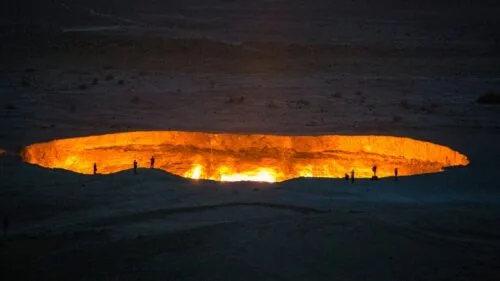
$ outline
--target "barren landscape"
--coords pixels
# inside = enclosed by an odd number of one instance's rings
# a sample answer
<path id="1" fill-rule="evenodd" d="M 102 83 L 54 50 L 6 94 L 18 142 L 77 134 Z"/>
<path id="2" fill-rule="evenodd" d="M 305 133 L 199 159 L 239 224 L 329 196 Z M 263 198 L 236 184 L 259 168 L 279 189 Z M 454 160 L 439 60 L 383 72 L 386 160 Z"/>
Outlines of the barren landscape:
<path id="1" fill-rule="evenodd" d="M 500 159 L 500 106 L 491 99 L 479 99 L 483 94 L 500 92 L 499 4 L 493 2 L 482 5 L 465 1 L 426 1 L 365 3 L 360 1 L 215 1 L 122 1 L 20 1 L 0 4 L 0 217 L 5 223 L 0 242 L 0 279 L 4 280 L 500 280 L 500 180 L 497 175 Z M 469 163 L 439 172 L 408 176 L 403 174 L 396 180 L 388 174 L 378 180 L 302 177 L 272 183 L 252 182 L 224 182 L 186 178 L 158 169 L 150 169 L 148 158 L 140 159 L 136 175 L 131 166 L 115 173 L 91 175 L 25 163 L 21 157 L 26 146 L 60 139 L 116 133 L 151 131 L 174 131 L 222 134 L 293 136 L 384 136 L 405 137 L 445 146 L 466 156 Z M 380 161 L 378 171 L 393 171 Z M 99 161 L 121 162 L 108 156 Z"/>

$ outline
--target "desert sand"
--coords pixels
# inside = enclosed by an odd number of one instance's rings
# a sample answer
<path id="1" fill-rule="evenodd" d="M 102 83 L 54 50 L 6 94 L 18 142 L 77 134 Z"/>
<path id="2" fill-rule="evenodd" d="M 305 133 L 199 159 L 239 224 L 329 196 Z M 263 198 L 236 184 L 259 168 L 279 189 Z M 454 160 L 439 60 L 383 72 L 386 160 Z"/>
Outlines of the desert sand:
<path id="1" fill-rule="evenodd" d="M 500 280 L 500 179 L 498 172 L 500 157 L 500 106 L 476 103 L 479 95 L 500 89 L 497 4 L 482 6 L 466 2 L 428 1 L 400 4 L 387 1 L 377 4 L 342 1 L 338 3 L 294 1 L 188 1 L 180 3 L 144 2 L 71 1 L 22 1 L 2 5 L 0 77 L 0 218 L 8 218 L 8 226 L 0 241 L 0 275 L 2 280 Z M 301 178 L 278 183 L 194 181 L 149 168 L 142 162 L 136 175 L 130 169 L 115 174 L 91 176 L 26 164 L 18 156 L 22 148 L 34 143 L 72 137 L 146 130 L 172 130 L 227 133 L 248 133 L 290 135 L 384 135 L 409 137 L 447 146 L 467 156 L 471 164 L 437 173 L 376 181 L 358 180 L 353 184 L 342 179 Z"/>

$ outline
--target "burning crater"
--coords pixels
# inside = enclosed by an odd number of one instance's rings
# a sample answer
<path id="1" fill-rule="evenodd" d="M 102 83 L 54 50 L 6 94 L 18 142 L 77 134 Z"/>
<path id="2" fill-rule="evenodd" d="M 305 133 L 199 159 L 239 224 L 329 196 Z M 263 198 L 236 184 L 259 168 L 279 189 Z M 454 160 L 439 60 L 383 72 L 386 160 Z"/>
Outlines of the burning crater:
<path id="1" fill-rule="evenodd" d="M 151 156 L 155 158 L 155 167 L 176 175 L 194 179 L 207 179 L 219 181 L 254 181 L 277 182 L 299 177 L 318 177 L 339 178 L 354 170 L 356 178 L 369 178 L 373 176 L 372 167 L 377 165 L 377 177 L 386 177 L 393 176 L 395 167 L 401 176 L 440 172 L 446 167 L 465 165 L 469 163 L 467 157 L 445 146 L 403 137 L 375 136 L 344 136 L 336 135 L 314 136 L 292 136 L 221 134 L 193 132 L 167 131 L 143 131 L 92 136 L 57 140 L 29 145 L 23 149 L 21 155 L 25 162 L 49 168 L 60 168 L 84 174 L 92 174 L 94 162 L 100 174 L 109 174 L 133 168 L 133 161 L 137 160 L 139 167 L 149 167 Z"/>

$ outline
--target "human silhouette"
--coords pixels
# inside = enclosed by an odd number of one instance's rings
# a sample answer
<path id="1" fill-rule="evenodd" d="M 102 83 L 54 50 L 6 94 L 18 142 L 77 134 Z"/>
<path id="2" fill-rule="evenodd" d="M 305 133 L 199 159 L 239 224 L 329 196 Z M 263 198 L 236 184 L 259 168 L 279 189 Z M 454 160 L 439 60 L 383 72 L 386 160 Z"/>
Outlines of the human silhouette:
<path id="1" fill-rule="evenodd" d="M 155 159 L 153 155 L 150 160 L 150 168 L 153 169 L 154 167 Z"/>
<path id="2" fill-rule="evenodd" d="M 395 181 L 399 180 L 398 179 L 398 170 L 397 166 L 394 170 Z"/>
<path id="3" fill-rule="evenodd" d="M 97 173 L 97 166 L 95 162 L 93 165 L 93 174 L 96 175 Z"/>
<path id="4" fill-rule="evenodd" d="M 347 180 L 349 180 L 349 176 L 348 173 L 345 173 L 344 179 Z"/>
<path id="5" fill-rule="evenodd" d="M 375 164 L 372 168 L 373 176 L 376 177 L 377 167 Z"/>
<path id="6" fill-rule="evenodd" d="M 134 168 L 134 174 L 137 174 L 137 162 L 135 159 L 133 164 Z"/>
<path id="7" fill-rule="evenodd" d="M 354 183 L 355 179 L 355 175 L 354 168 L 351 172 L 351 176 L 350 179 L 351 177 L 351 182 Z"/>

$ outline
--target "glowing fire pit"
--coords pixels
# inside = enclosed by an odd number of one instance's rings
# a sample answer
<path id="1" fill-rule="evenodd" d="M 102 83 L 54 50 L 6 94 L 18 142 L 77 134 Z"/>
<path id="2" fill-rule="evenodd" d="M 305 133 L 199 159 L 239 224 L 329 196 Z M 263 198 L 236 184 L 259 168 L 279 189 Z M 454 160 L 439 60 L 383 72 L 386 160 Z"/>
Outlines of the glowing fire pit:
<path id="1" fill-rule="evenodd" d="M 439 172 L 445 167 L 469 164 L 467 157 L 445 146 L 401 137 L 377 136 L 340 136 L 336 135 L 318 136 L 287 136 L 223 134 L 171 131 L 147 131 L 111 134 L 56 140 L 50 142 L 33 144 L 24 148 L 20 156 L 27 162 L 49 168 L 60 168 L 86 174 L 93 174 L 93 164 L 97 163 L 98 173 L 105 174 L 113 173 L 133 168 L 133 161 L 137 160 L 139 167 L 149 167 L 151 156 L 155 157 L 155 167 L 183 177 L 195 179 L 209 179 L 219 181 L 253 181 L 276 182 L 299 177 L 317 177 L 340 178 L 354 169 L 357 178 L 368 178 L 373 176 L 372 167 L 376 164 L 378 177 L 393 176 L 396 167 L 400 176 Z"/>

